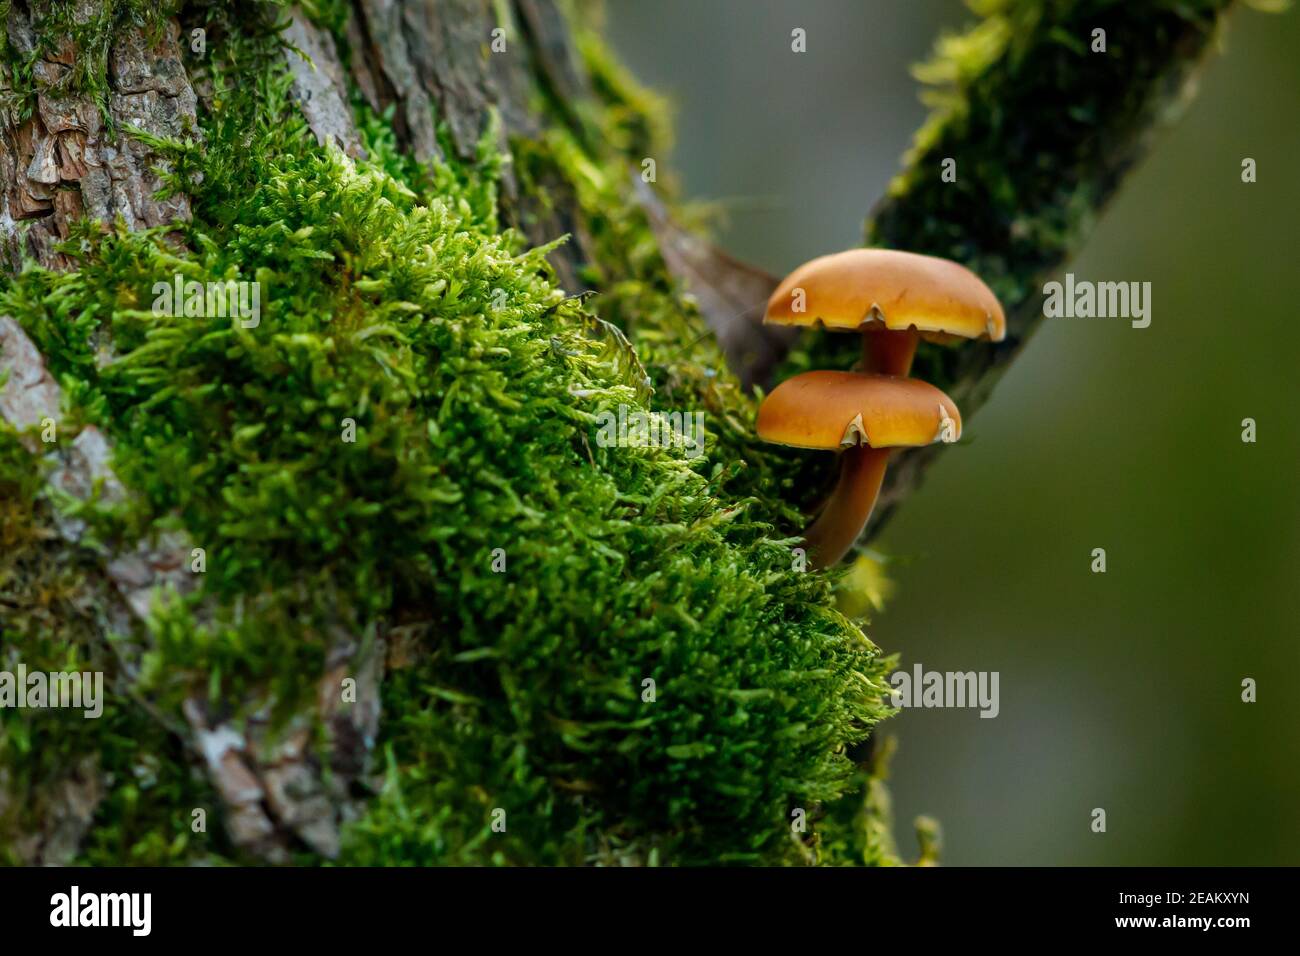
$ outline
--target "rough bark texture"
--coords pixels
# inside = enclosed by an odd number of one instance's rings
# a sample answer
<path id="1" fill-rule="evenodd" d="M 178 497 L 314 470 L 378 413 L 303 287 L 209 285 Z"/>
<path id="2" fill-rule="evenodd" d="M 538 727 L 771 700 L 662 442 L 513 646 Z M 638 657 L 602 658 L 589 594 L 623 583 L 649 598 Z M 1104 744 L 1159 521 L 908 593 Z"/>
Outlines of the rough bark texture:
<path id="1" fill-rule="evenodd" d="M 0 254 L 15 269 L 24 253 L 43 265 L 58 269 L 68 264 L 53 246 L 68 237 L 68 224 L 82 217 L 108 222 L 120 217 L 133 229 L 159 226 L 189 218 L 188 200 L 182 196 L 159 201 L 154 194 L 162 184 L 153 168 L 156 159 L 146 146 L 121 134 L 121 126 L 130 125 L 159 136 L 178 136 L 191 127 L 195 119 L 196 98 L 180 59 L 178 25 L 173 22 L 155 43 L 140 29 L 126 30 L 112 45 L 108 60 L 107 116 L 89 93 L 59 93 L 78 53 L 71 39 L 38 60 L 33 71 L 39 92 L 33 114 L 25 120 L 15 109 L 0 109 Z M 11 8 L 6 26 L 9 42 L 20 56 L 35 52 L 31 11 L 20 2 Z M 103 0 L 80 0 L 74 7 L 77 20 L 82 23 L 102 12 Z M 14 228 L 17 222 L 32 221 L 20 243 Z M 7 91 L 8 79 L 0 75 L 0 95 Z"/>
<path id="2" fill-rule="evenodd" d="M 285 39 L 307 57 L 286 50 L 296 98 L 316 137 L 356 156 L 361 149 L 350 106 L 349 79 L 374 110 L 392 109 L 399 139 L 416 157 L 473 156 L 497 117 L 501 151 L 542 135 L 555 116 L 581 136 L 578 107 L 592 92 L 564 20 L 553 0 L 410 0 L 354 0 L 344 34 L 351 53 L 345 64 L 331 34 L 295 13 Z M 0 254 L 12 269 L 26 256 L 55 269 L 70 265 L 55 248 L 80 216 L 104 222 L 120 217 L 132 228 L 162 226 L 190 216 L 185 197 L 159 200 L 158 156 L 120 130 L 129 125 L 160 136 L 182 136 L 193 125 L 198 98 L 182 64 L 174 20 L 153 43 L 142 29 L 126 29 L 111 44 L 105 114 L 92 95 L 54 92 L 79 51 L 67 44 L 41 58 L 34 69 L 39 93 L 30 116 L 11 109 L 0 114 Z M 353 810 L 352 788 L 370 773 L 384 651 L 382 623 L 355 622 L 335 635 L 315 714 L 303 713 L 272 737 L 268 718 L 237 728 L 196 697 L 184 707 L 185 725 L 177 726 L 226 804 L 224 816 L 234 845 L 268 861 L 287 860 L 297 839 L 327 858 L 338 850 L 338 826 Z M 1008 305 L 1009 337 L 1001 348 L 966 348 L 948 358 L 941 381 L 969 416 L 1041 318 L 1032 289 L 1074 249 L 1084 232 L 1082 221 L 1064 221 L 1054 242 L 1022 224 L 987 214 L 978 180 L 957 195 L 941 191 L 937 157 L 987 150 L 976 114 L 972 122 L 953 124 L 914 158 L 912 167 L 936 173 L 905 180 L 877 210 L 868 234 L 873 243 L 943 254 L 973 264 Z M 693 293 L 734 368 L 745 382 L 766 382 L 795 340 L 758 324 L 775 279 L 735 261 L 675 224 L 655 194 L 636 184 L 669 273 Z M 1067 143 L 1042 142 L 1023 124 L 999 132 L 1032 144 L 998 157 L 1008 163 L 1053 160 L 1090 183 L 1089 210 L 1105 202 L 1146 142 L 1149 127 L 1179 92 L 1212 34 L 1213 16 L 1188 19 L 1151 53 L 1150 67 L 1123 89 L 1125 106 L 1101 118 L 1105 156 L 1071 155 Z M 112 543 L 102 553 L 106 630 L 130 631 L 130 619 L 144 616 L 154 587 L 188 589 L 190 544 L 179 535 L 169 540 Z M 592 255 L 576 200 L 562 183 L 549 183 L 545 204 L 506 170 L 501 205 L 505 220 L 540 245 L 568 232 L 573 239 L 550 256 L 567 291 L 582 292 L 581 274 Z M 16 322 L 0 317 L 0 415 L 19 430 L 63 417 L 63 398 L 38 352 Z M 64 793 L 44 826 L 21 851 L 33 863 L 70 860 L 104 787 L 94 766 L 69 767 Z M 55 443 L 53 480 L 76 497 L 127 494 L 110 470 L 111 448 L 102 433 L 85 427 L 71 441 Z M 890 471 L 881 511 L 886 514 L 915 486 L 933 454 L 922 452 Z M 14 3 L 4 28 L 15 50 L 32 51 L 31 3 Z M 1030 196 L 1023 222 L 1053 220 L 1062 194 Z M 358 678 L 357 707 L 340 707 L 338 688 L 344 675 Z M 1013 98 L 1010 76 L 980 93 L 990 104 Z M 328 774 L 310 736 L 318 720 L 326 729 Z M 986 222 L 988 229 L 954 239 L 950 222 Z M 81 540 L 78 524 L 65 521 L 58 530 L 71 547 Z M 93 16 L 99 0 L 80 0 L 78 16 Z M 137 666 L 124 646 L 124 668 Z M 0 810 L 7 798 L 0 778 Z"/>
<path id="3" fill-rule="evenodd" d="M 333 142 L 351 156 L 363 154 L 352 117 L 343 70 L 333 37 L 310 23 L 299 10 L 294 10 L 284 37 L 289 46 L 284 53 L 288 67 L 294 78 L 294 95 L 313 132 L 322 143 Z"/>

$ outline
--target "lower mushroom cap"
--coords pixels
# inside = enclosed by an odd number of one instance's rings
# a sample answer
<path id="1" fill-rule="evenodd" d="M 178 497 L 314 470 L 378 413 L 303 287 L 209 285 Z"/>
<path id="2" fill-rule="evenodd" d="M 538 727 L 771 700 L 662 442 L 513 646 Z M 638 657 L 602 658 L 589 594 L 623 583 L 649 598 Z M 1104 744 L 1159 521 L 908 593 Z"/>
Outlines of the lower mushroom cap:
<path id="1" fill-rule="evenodd" d="M 938 441 L 955 441 L 961 435 L 961 418 L 955 402 L 937 387 L 916 379 L 838 371 L 810 371 L 785 380 L 770 393 L 760 407 L 757 424 L 758 436 L 768 442 L 802 448 L 839 451 L 851 445 L 866 444 L 874 448 L 915 447 Z"/>

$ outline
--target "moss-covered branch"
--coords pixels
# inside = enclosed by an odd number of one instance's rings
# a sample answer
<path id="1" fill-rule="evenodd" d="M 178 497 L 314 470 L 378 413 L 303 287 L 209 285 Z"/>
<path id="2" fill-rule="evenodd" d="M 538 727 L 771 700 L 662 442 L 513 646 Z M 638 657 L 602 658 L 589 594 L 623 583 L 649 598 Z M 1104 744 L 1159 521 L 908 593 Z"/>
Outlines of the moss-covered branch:
<path id="1" fill-rule="evenodd" d="M 1042 319 L 1041 285 L 1080 248 L 1105 206 L 1161 126 L 1176 116 L 1194 89 L 1192 81 L 1219 34 L 1232 0 L 1156 0 L 1120 4 L 1109 0 L 992 0 L 974 5 L 984 16 L 973 30 L 940 40 L 934 58 L 917 69 L 933 111 L 905 159 L 905 167 L 867 221 L 866 244 L 929 253 L 963 262 L 988 282 L 1006 308 L 1009 329 L 1006 342 L 950 348 L 923 344 L 912 373 L 937 384 L 955 398 L 967 418 L 976 411 Z M 870 528 L 877 529 L 916 486 L 943 445 L 905 455 L 889 475 Z M 821 336 L 793 357 L 792 367 L 851 367 L 857 355 L 839 336 Z M 943 162 L 956 160 L 956 181 L 943 180 Z M 1095 30 L 1104 30 L 1105 52 L 1093 52 Z"/>

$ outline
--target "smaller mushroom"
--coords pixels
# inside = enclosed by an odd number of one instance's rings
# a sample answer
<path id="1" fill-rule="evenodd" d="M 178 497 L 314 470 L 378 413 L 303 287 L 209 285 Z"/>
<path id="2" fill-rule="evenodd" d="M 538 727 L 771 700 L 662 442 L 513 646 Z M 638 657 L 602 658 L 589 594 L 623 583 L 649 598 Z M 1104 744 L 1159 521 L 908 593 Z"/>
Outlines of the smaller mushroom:
<path id="1" fill-rule="evenodd" d="M 925 446 L 937 441 L 954 442 L 961 436 L 961 419 L 956 405 L 943 391 L 919 379 L 825 370 L 802 373 L 782 382 L 765 398 L 758 412 L 757 433 L 763 441 L 799 448 L 841 452 L 839 477 L 835 488 L 803 536 L 814 567 L 823 568 L 837 563 L 850 549 L 870 519 L 893 448 Z"/>
<path id="2" fill-rule="evenodd" d="M 907 376 L 919 338 L 946 344 L 963 338 L 1001 341 L 1005 336 L 1005 315 L 993 292 L 974 273 L 954 261 L 919 254 L 886 249 L 854 249 L 810 260 L 785 278 L 770 297 L 764 322 L 808 327 L 819 322 L 831 331 L 860 331 L 864 335 L 862 372 Z"/>

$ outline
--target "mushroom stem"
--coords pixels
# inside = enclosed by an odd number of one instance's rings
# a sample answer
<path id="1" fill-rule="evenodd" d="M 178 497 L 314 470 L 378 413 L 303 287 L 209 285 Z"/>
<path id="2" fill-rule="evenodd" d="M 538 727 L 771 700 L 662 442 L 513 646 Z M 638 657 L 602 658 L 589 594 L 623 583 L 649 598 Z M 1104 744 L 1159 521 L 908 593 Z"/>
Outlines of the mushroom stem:
<path id="1" fill-rule="evenodd" d="M 915 329 L 898 331 L 882 329 L 877 329 L 863 332 L 863 356 L 862 371 L 869 374 L 882 374 L 906 377 L 910 370 L 919 338 L 919 332 Z"/>
<path id="2" fill-rule="evenodd" d="M 819 569 L 829 567 L 839 562 L 851 548 L 865 527 L 877 501 L 891 449 L 878 449 L 865 445 L 848 447 L 840 456 L 840 474 L 835 488 L 816 518 L 804 533 L 805 544 L 811 556 L 813 567 Z"/>

